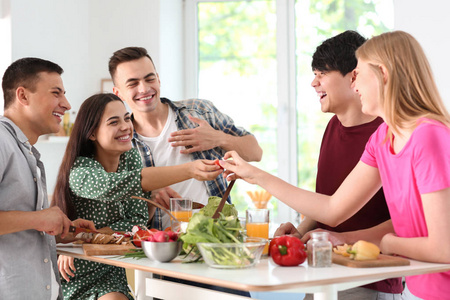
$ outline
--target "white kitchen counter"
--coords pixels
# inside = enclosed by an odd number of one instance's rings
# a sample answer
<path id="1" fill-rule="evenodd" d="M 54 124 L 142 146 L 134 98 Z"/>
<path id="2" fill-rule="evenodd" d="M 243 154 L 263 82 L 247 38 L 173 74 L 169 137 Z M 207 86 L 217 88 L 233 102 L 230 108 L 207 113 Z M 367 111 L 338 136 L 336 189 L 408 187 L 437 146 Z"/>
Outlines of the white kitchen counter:
<path id="1" fill-rule="evenodd" d="M 183 264 L 180 257 L 169 263 L 154 262 L 148 259 L 140 259 L 122 258 L 115 256 L 84 256 L 81 246 L 65 246 L 61 244 L 58 247 L 58 253 L 84 259 L 136 270 L 136 285 L 135 290 L 139 300 L 150 299 L 154 297 L 165 299 L 213 299 L 246 299 L 245 297 L 237 296 L 152 278 L 152 274 L 156 274 L 246 291 L 266 291 L 314 293 L 316 299 L 336 299 L 338 291 L 389 278 L 445 271 L 450 270 L 450 264 L 440 264 L 428 263 L 411 260 L 409 266 L 384 267 L 376 268 L 352 268 L 334 264 L 329 268 L 309 268 L 306 262 L 298 267 L 283 267 L 275 265 L 270 258 L 265 258 L 253 268 L 243 269 L 213 269 L 204 264 Z"/>

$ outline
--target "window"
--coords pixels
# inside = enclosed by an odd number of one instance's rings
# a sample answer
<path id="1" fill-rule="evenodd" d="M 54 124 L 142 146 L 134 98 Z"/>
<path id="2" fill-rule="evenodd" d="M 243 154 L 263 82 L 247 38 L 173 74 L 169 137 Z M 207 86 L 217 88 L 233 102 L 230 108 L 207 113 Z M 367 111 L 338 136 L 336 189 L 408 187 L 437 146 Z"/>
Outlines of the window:
<path id="1" fill-rule="evenodd" d="M 276 174 L 278 169 L 277 158 L 277 110 L 278 106 L 277 95 L 276 28 L 276 7 L 274 1 L 237 1 L 197 2 L 195 9 L 197 17 L 195 21 L 197 25 L 196 33 L 198 62 L 197 72 L 194 76 L 198 78 L 198 97 L 212 100 L 219 109 L 233 118 L 236 124 L 245 128 L 255 135 L 264 151 L 263 159 L 257 166 L 269 172 Z M 233 202 L 239 211 L 243 212 L 251 202 L 246 192 L 259 189 L 242 181 L 237 181 L 231 193 Z M 269 204 L 273 211 L 277 211 L 277 201 L 273 201 Z"/>
<path id="2" fill-rule="evenodd" d="M 324 129 L 332 114 L 325 114 L 321 112 L 319 102 L 311 83 L 313 79 L 311 67 L 311 58 L 317 46 L 326 39 L 347 30 L 355 30 L 367 38 L 391 30 L 393 26 L 393 2 L 385 0 L 331 0 L 327 1 L 311 0 L 297 0 L 295 4 L 296 24 L 296 53 L 297 75 L 297 102 L 298 156 L 299 165 L 298 172 L 298 186 L 311 190 L 315 190 L 315 175 L 320 145 Z"/>
<path id="3" fill-rule="evenodd" d="M 193 87 L 187 95 L 212 100 L 220 110 L 231 116 L 237 124 L 251 131 L 257 138 L 264 151 L 263 160 L 255 165 L 293 184 L 314 190 L 317 156 L 324 127 L 331 116 L 321 113 L 314 90 L 310 85 L 312 78 L 311 57 L 315 49 L 323 40 L 347 29 L 353 29 L 368 37 L 393 28 L 393 0 L 255 0 L 251 1 L 205 0 L 186 0 L 186 69 L 187 87 Z M 239 180 L 232 191 L 233 202 L 241 214 L 252 203 L 245 191 L 260 189 Z M 268 206 L 272 209 L 272 220 L 276 222 L 290 220 L 295 222 L 298 214 L 273 197 Z"/>

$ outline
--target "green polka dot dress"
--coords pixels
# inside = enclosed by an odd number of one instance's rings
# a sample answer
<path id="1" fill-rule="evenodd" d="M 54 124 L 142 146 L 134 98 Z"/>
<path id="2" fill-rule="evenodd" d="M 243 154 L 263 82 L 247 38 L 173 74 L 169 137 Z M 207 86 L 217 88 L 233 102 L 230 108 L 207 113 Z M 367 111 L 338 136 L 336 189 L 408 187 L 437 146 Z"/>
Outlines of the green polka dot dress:
<path id="1" fill-rule="evenodd" d="M 69 181 L 71 191 L 74 196 L 74 202 L 79 218 L 91 220 L 95 223 L 96 228 L 109 227 L 117 231 L 130 231 L 134 225 L 146 225 L 149 218 L 146 202 L 129 198 L 133 196 L 137 196 L 149 198 L 149 194 L 142 191 L 140 174 L 142 167 L 142 162 L 138 151 L 133 149 L 121 155 L 117 172 L 107 173 L 100 163 L 92 158 L 82 157 L 77 158 L 71 170 Z M 74 264 L 76 269 L 75 277 L 71 277 L 69 283 L 62 279 L 62 286 L 64 294 L 64 299 L 96 299 L 110 292 L 120 292 L 127 295 L 129 299 L 133 299 L 129 292 L 126 276 L 125 269 L 104 264 L 97 263 L 75 258 Z"/>

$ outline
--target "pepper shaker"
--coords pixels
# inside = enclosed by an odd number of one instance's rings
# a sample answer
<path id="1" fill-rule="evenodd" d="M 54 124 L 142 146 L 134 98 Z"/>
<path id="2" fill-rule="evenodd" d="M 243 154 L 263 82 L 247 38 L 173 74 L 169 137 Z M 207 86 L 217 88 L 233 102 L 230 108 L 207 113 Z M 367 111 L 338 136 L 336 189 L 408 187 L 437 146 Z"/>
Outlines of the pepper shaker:
<path id="1" fill-rule="evenodd" d="M 308 261 L 308 265 L 312 267 L 322 268 L 323 267 L 331 267 L 332 261 L 332 245 L 328 238 L 329 235 L 328 232 L 311 232 L 311 239 L 307 243 Z"/>

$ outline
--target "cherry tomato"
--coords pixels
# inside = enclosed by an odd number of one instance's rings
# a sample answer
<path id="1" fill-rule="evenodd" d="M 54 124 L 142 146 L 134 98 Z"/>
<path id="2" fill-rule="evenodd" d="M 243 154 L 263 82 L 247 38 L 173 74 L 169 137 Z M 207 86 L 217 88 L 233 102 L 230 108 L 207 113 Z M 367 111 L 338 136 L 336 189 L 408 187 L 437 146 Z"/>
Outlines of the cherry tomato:
<path id="1" fill-rule="evenodd" d="M 217 165 L 223 169 L 224 169 L 220 164 L 218 159 L 217 158 L 214 162 L 215 165 Z"/>

